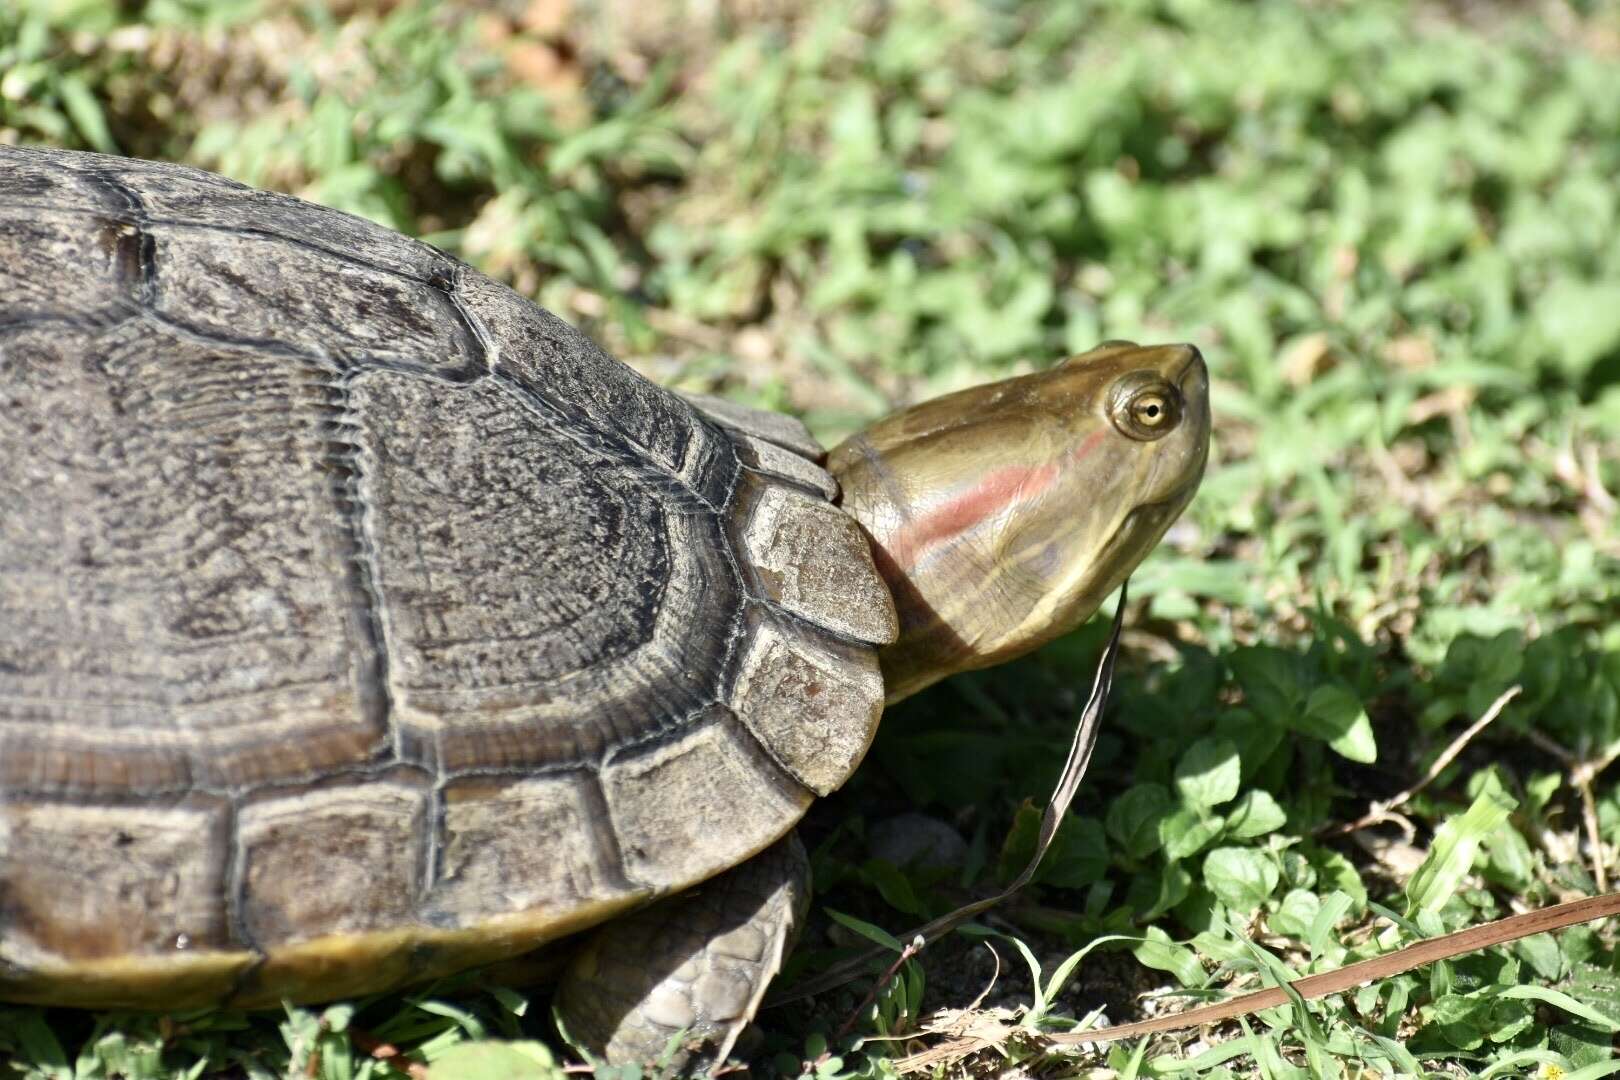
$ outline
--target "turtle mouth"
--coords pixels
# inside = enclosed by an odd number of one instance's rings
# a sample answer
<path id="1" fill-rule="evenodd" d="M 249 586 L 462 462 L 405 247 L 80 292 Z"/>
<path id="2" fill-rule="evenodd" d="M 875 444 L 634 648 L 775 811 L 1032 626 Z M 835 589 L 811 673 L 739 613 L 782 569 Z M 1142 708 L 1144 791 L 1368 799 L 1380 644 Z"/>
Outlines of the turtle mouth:
<path id="1" fill-rule="evenodd" d="M 1177 496 L 1173 495 L 1165 499 L 1150 503 L 1141 504 L 1131 510 L 1123 519 L 1104 549 L 1102 562 L 1111 562 L 1142 533 L 1153 527 L 1154 520 L 1176 500 Z M 1147 545 L 1138 545 L 1143 548 L 1131 564 L 1132 569 L 1147 553 Z"/>
<path id="2" fill-rule="evenodd" d="M 1129 569 L 1121 577 L 1127 576 L 1144 559 L 1187 504 L 1201 481 L 1203 469 L 1194 471 L 1177 487 L 1160 499 L 1139 504 L 1127 513 L 1104 546 L 1097 561 L 1101 563 L 1112 563 L 1120 557 L 1122 551 L 1134 545 L 1139 548 L 1134 560 L 1123 560 L 1120 565 L 1129 562 Z M 1148 543 L 1142 543 L 1142 534 L 1154 530 L 1158 534 Z"/>

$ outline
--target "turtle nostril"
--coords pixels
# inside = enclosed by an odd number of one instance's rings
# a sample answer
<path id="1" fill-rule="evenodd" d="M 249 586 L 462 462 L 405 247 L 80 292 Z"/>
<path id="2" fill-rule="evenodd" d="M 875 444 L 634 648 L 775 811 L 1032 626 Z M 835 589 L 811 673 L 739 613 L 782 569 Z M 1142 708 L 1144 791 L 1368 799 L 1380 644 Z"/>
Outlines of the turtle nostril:
<path id="1" fill-rule="evenodd" d="M 1182 346 L 1185 351 L 1186 359 L 1181 369 L 1175 376 L 1173 382 L 1185 388 L 1188 379 L 1198 373 L 1207 372 L 1207 367 L 1201 352 L 1195 345 L 1186 344 Z"/>

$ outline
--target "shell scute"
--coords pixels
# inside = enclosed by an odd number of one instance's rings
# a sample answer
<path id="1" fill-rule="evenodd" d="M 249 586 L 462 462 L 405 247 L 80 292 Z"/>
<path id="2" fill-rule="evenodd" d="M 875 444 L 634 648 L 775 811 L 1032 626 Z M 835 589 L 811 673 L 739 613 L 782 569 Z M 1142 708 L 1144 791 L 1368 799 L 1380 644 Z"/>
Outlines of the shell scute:
<path id="1" fill-rule="evenodd" d="M 122 793 L 241 785 L 366 761 L 387 739 L 386 726 L 368 698 L 375 646 L 357 618 L 346 583 L 354 543 L 332 486 L 344 463 L 332 457 L 326 424 L 327 374 L 310 364 L 270 362 L 254 350 L 193 340 L 135 320 L 105 333 L 45 326 L 0 335 L 0 367 L 12 408 L 0 409 L 0 550 L 7 587 L 0 590 L 0 747 L 0 781 L 32 790 Z"/>
<path id="2" fill-rule="evenodd" d="M 803 627 L 782 626 L 781 621 L 755 612 L 756 627 L 747 648 L 739 658 L 735 680 L 727 697 L 731 707 L 783 768 L 816 794 L 825 795 L 842 785 L 866 753 L 883 707 L 884 689 L 876 658 L 871 650 L 825 635 L 808 634 Z"/>
<path id="3" fill-rule="evenodd" d="M 230 944 L 223 897 L 228 868 L 225 857 L 229 818 L 224 800 L 200 796 L 146 803 L 84 803 L 73 800 L 13 797 L 0 803 L 0 964 L 24 971 L 61 969 L 79 961 L 110 955 L 167 958 L 183 950 L 208 951 Z"/>
<path id="4" fill-rule="evenodd" d="M 133 316 L 138 309 L 141 257 L 139 233 L 133 227 L 108 215 L 41 210 L 25 215 L 0 215 L 0 251 L 9 248 L 31 251 L 41 264 L 37 272 L 16 276 L 0 294 L 0 326 L 38 321 L 96 323 L 111 323 Z"/>
<path id="5" fill-rule="evenodd" d="M 413 921 L 417 895 L 423 890 L 432 779 L 413 769 L 396 769 L 358 782 L 324 782 L 296 788 L 265 790 L 243 801 L 237 812 L 237 846 L 240 852 L 233 898 L 234 913 L 249 942 L 260 951 L 273 952 L 277 946 L 326 934 L 387 929 Z"/>
<path id="6" fill-rule="evenodd" d="M 602 784 L 615 835 L 619 838 L 625 872 L 632 881 L 661 893 L 688 884 L 713 872 L 707 867 L 726 868 L 769 846 L 791 826 L 809 805 L 811 793 L 790 779 L 726 709 L 714 708 L 680 738 L 660 741 L 615 756 L 602 770 Z"/>
<path id="7" fill-rule="evenodd" d="M 287 245 L 321 251 L 423 282 L 447 280 L 458 264 L 439 250 L 351 215 L 283 194 L 255 190 L 227 178 L 198 169 L 135 159 L 99 159 L 88 174 L 103 185 L 129 192 L 142 222 L 218 230 L 237 235 L 261 234 Z"/>
<path id="8" fill-rule="evenodd" d="M 130 204 L 113 189 L 64 164 L 61 155 L 22 147 L 8 147 L 6 168 L 0 170 L 0 206 L 25 207 L 60 211 L 68 209 L 95 212 L 127 210 Z"/>
<path id="9" fill-rule="evenodd" d="M 353 393 L 377 598 L 390 648 L 388 683 L 395 724 L 417 750 L 413 759 L 450 773 L 592 763 L 612 748 L 679 724 L 704 704 L 728 640 L 723 628 L 737 602 L 737 583 L 719 547 L 714 515 L 688 507 L 671 481 L 622 448 L 582 449 L 557 419 L 531 408 L 499 380 L 449 387 L 394 372 L 373 372 L 355 381 Z M 722 626 L 717 635 L 690 635 L 691 625 Z"/>
<path id="10" fill-rule="evenodd" d="M 733 532 L 768 600 L 822 627 L 869 644 L 885 644 L 896 640 L 899 622 L 892 600 L 875 567 L 866 538 L 856 522 L 831 505 L 788 486 L 754 481 L 744 485 L 733 520 Z"/>
<path id="11" fill-rule="evenodd" d="M 595 771 L 575 769 L 531 777 L 468 777 L 445 787 L 438 871 L 426 901 L 425 916 L 434 925 L 461 927 L 528 910 L 560 912 L 637 892 L 624 878 Z M 537 837 L 549 838 L 546 844 L 535 843 Z"/>

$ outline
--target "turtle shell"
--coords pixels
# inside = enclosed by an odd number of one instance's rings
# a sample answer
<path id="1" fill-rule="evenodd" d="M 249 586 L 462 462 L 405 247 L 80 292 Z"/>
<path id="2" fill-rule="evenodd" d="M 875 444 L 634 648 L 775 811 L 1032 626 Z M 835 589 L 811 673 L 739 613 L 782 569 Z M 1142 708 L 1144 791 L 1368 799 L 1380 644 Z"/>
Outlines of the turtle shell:
<path id="1" fill-rule="evenodd" d="M 833 489 L 802 426 L 717 403 L 695 406 L 647 382 L 562 321 L 445 253 L 357 218 L 182 167 L 84 154 L 0 147 L 0 771 L 0 998 L 44 1003 L 155 1006 L 327 999 L 407 983 L 524 951 L 737 864 L 785 833 L 814 796 L 840 785 L 866 750 L 884 698 L 873 645 L 894 638 L 894 613 L 859 527 L 827 501 Z"/>

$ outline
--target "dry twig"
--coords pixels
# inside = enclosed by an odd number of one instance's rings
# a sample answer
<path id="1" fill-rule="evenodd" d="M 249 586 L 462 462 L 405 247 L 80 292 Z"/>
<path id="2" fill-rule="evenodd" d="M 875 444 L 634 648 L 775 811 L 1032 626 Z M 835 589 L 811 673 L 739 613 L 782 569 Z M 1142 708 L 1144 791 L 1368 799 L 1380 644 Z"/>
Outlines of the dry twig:
<path id="1" fill-rule="evenodd" d="M 1354 832 L 1388 819 L 1392 810 L 1403 805 L 1433 782 L 1483 729 L 1496 720 L 1507 704 L 1523 690 L 1522 686 L 1515 685 L 1502 693 L 1489 707 L 1482 716 L 1454 739 L 1437 758 L 1418 782 L 1388 800 L 1372 802 L 1367 813 L 1352 822 L 1322 828 L 1318 834 L 1331 836 Z"/>

